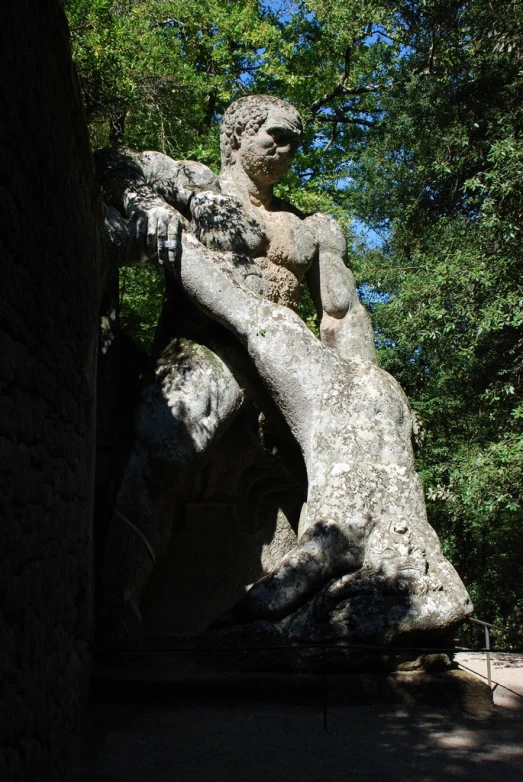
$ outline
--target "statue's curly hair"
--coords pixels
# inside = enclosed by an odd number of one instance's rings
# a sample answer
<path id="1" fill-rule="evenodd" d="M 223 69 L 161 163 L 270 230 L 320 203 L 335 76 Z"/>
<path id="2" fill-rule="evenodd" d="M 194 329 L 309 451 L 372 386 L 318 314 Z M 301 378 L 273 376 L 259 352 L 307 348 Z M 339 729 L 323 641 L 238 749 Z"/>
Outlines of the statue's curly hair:
<path id="1" fill-rule="evenodd" d="M 233 149 L 233 139 L 235 131 L 249 135 L 254 135 L 266 120 L 270 109 L 276 107 L 295 113 L 301 126 L 301 118 L 297 110 L 289 103 L 279 98 L 268 95 L 251 95 L 238 99 L 229 106 L 222 118 L 220 133 L 220 145 L 222 166 L 230 165 Z"/>

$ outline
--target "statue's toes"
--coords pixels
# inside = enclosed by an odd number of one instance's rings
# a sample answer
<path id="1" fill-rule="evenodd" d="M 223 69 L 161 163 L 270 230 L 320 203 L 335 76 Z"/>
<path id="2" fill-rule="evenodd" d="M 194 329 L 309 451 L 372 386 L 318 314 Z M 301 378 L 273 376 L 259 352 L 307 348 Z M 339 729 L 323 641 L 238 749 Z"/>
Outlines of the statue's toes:
<path id="1" fill-rule="evenodd" d="M 351 545 L 345 533 L 337 523 L 329 521 L 319 521 L 314 524 L 304 533 L 298 545 L 285 556 L 277 568 L 253 585 L 235 609 L 236 615 L 251 619 L 260 618 L 274 620 L 281 619 L 294 611 L 331 579 L 361 565 L 362 552 Z"/>

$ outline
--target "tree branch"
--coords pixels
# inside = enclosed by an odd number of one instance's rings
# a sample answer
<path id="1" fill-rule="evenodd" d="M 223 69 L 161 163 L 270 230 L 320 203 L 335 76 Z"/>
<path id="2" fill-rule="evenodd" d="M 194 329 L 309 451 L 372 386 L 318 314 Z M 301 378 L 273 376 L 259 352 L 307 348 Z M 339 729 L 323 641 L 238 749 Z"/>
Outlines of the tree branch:
<path id="1" fill-rule="evenodd" d="M 335 98 L 342 95 L 362 95 L 374 92 L 380 89 L 383 85 L 380 84 L 370 85 L 366 87 L 346 87 L 345 84 L 350 75 L 352 63 L 352 54 L 354 47 L 362 43 L 365 39 L 365 37 L 371 34 L 373 25 L 369 23 L 366 35 L 358 39 L 354 39 L 352 45 L 345 48 L 343 56 L 344 62 L 344 68 L 337 85 L 330 91 L 323 95 L 311 104 L 310 109 L 312 114 L 316 114 L 322 107 L 329 103 Z"/>
<path id="2" fill-rule="evenodd" d="M 313 114 L 320 110 L 324 105 L 328 103 L 334 98 L 342 94 L 343 92 L 343 85 L 340 83 L 330 92 L 326 93 L 311 104 L 310 109 Z"/>
<path id="3" fill-rule="evenodd" d="M 339 83 L 343 87 L 347 79 L 350 74 L 351 64 L 352 51 L 352 47 L 346 47 L 344 53 L 344 70 L 339 82 Z"/>
<path id="4" fill-rule="evenodd" d="M 350 74 L 351 63 L 352 47 L 346 47 L 344 53 L 344 70 L 335 88 L 331 91 L 325 94 L 315 101 L 313 103 L 310 108 L 313 114 L 317 112 L 322 106 L 329 102 L 334 98 L 344 93 L 345 88 L 344 86 L 346 81 Z"/>
<path id="5" fill-rule="evenodd" d="M 373 84 L 373 85 L 350 88 L 345 87 L 340 78 L 340 81 L 336 87 L 331 91 L 326 93 L 311 104 L 310 110 L 314 114 L 318 112 L 322 107 L 331 101 L 336 97 L 343 95 L 344 96 L 355 96 L 368 94 L 379 91 L 385 85 L 381 84 Z"/>
<path id="6" fill-rule="evenodd" d="M 335 140 L 337 135 L 338 123 L 339 122 L 334 122 L 333 124 L 332 135 L 330 140 L 328 141 L 323 150 L 324 154 L 329 149 Z"/>

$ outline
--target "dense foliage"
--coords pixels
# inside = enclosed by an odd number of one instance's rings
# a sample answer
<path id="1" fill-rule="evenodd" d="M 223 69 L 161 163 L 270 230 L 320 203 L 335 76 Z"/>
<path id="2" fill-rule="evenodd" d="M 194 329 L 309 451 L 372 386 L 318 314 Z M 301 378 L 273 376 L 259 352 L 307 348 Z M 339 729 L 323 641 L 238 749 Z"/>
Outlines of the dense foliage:
<path id="1" fill-rule="evenodd" d="M 425 437 L 418 464 L 428 490 L 430 519 L 444 539 L 446 550 L 467 581 L 479 615 L 518 628 L 523 618 L 523 544 L 522 527 L 523 416 L 522 383 L 523 311 L 522 196 L 523 7 L 517 2 L 477 2 L 411 3 L 403 15 L 406 51 L 398 70 L 398 79 L 390 90 L 382 123 L 371 136 L 359 161 L 355 189 L 362 215 L 386 231 L 387 240 L 380 252 L 367 257 L 367 272 L 376 303 L 375 315 L 382 362 L 402 382 L 424 426 Z"/>
<path id="2" fill-rule="evenodd" d="M 472 593 L 479 617 L 520 629 L 523 616 L 523 439 L 522 358 L 523 332 L 522 240 L 523 180 L 523 5 L 517 0 L 311 0 L 305 2 L 214 0 L 64 0 L 94 145 L 117 143 L 162 150 L 177 158 L 196 158 L 218 170 L 217 128 L 221 114 L 230 101 L 246 93 L 271 92 L 293 101 L 308 121 L 309 132 L 292 172 L 281 185 L 281 193 L 304 208 L 332 213 L 346 226 L 352 248 L 351 261 L 374 317 L 380 360 L 404 385 L 418 418 L 418 466 L 426 485 L 430 519 Z M 157 277 L 152 285 L 142 271 L 125 276 L 124 314 L 136 337 L 148 337 L 154 317 L 144 324 L 143 312 L 159 294 Z"/>

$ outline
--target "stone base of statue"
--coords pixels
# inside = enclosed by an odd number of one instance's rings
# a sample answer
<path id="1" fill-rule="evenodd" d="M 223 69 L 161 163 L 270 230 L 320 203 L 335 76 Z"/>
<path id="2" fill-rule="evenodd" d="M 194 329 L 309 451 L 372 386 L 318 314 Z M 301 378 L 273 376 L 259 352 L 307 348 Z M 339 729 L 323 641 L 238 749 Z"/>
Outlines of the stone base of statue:
<path id="1" fill-rule="evenodd" d="M 138 652 L 116 655 L 100 652 L 93 668 L 92 695 L 133 694 L 133 698 L 168 700 L 189 699 L 199 700 L 256 701 L 315 703 L 326 714 L 329 705 L 379 703 L 399 704 L 408 708 L 416 707 L 454 709 L 479 717 L 490 717 L 493 707 L 492 692 L 484 682 L 453 664 L 448 654 L 436 651 L 423 653 L 408 651 L 350 649 L 332 646 L 303 647 L 261 646 L 259 637 L 257 647 L 232 648 L 209 633 L 196 639 L 158 639 Z"/>

